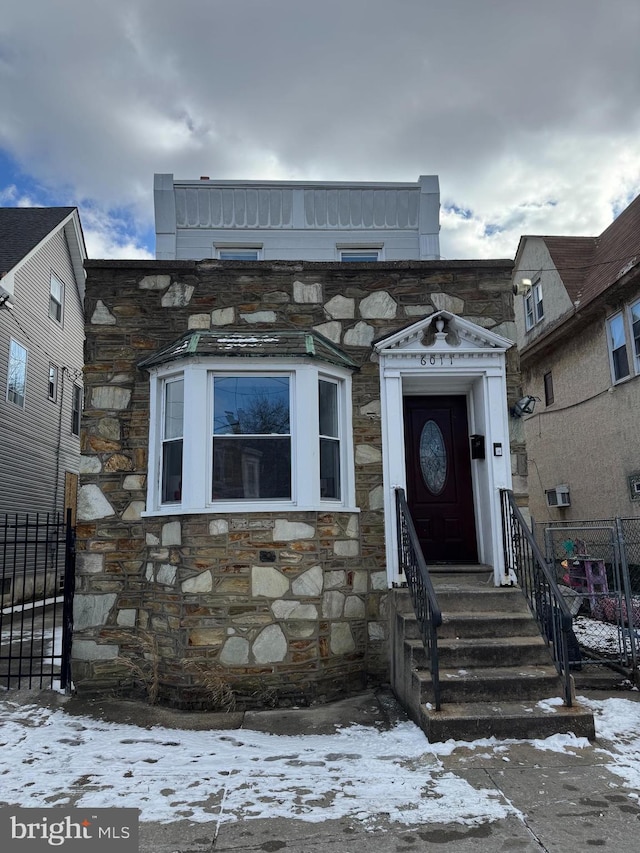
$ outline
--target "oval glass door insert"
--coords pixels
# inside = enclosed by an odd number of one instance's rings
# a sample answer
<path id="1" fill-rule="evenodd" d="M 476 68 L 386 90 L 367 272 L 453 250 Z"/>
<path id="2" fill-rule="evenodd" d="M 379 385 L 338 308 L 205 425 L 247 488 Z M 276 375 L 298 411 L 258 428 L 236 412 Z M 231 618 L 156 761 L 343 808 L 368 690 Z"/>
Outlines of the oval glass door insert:
<path id="1" fill-rule="evenodd" d="M 419 448 L 420 464 L 423 480 L 428 490 L 434 495 L 440 494 L 445 486 L 447 475 L 447 455 L 443 435 L 438 425 L 432 420 L 428 420 L 424 425 L 421 434 Z"/>

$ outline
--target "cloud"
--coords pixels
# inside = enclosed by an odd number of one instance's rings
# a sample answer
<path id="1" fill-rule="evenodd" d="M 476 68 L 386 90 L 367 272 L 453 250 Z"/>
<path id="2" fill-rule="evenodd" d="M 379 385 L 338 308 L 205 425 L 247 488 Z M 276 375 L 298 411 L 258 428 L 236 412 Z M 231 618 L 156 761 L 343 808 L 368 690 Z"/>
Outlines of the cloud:
<path id="1" fill-rule="evenodd" d="M 640 9 L 636 0 L 539 0 L 534 5 L 523 0 L 396 0 L 326 0 L 321 5 L 290 0 L 186 0 L 181 5 L 165 0 L 68 0 L 63 5 L 35 0 L 9 3 L 0 22 L 0 144 L 45 190 L 89 202 L 104 212 L 129 210 L 134 244 L 140 241 L 152 222 L 152 173 L 169 171 L 180 177 L 391 180 L 416 180 L 419 174 L 439 174 L 443 198 L 442 245 L 447 257 L 513 255 L 519 233 L 598 233 L 610 222 L 620 203 L 640 191 L 640 105 L 636 92 L 640 61 L 636 46 Z M 455 208 L 473 210 L 474 216 L 459 224 Z"/>

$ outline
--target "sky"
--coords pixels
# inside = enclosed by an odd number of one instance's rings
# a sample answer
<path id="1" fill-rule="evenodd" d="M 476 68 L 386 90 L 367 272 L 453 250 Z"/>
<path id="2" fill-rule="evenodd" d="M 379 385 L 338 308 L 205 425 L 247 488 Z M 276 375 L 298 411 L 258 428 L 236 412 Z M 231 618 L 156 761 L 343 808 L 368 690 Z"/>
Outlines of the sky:
<path id="1" fill-rule="evenodd" d="M 467 742 L 430 743 L 413 723 L 400 721 L 389 730 L 353 725 L 328 734 L 276 735 L 247 729 L 195 731 L 158 727 L 146 728 L 67 714 L 64 709 L 16 702 L 7 697 L 0 700 L 2 747 L 0 751 L 1 804 L 32 808 L 71 805 L 79 809 L 118 807 L 139 809 L 141 822 L 193 821 L 222 823 L 263 818 L 289 818 L 313 823 L 352 816 L 374 829 L 383 803 L 387 821 L 409 825 L 454 822 L 469 826 L 515 817 L 526 824 L 526 817 L 487 778 L 487 788 L 474 786 L 442 761 L 455 752 L 510 762 L 510 746 L 524 743 L 491 738 Z M 594 713 L 598 746 L 593 748 L 586 739 L 567 734 L 527 742 L 540 754 L 536 766 L 543 764 L 545 751 L 590 756 L 616 776 L 622 789 L 637 802 L 640 785 L 640 703 L 625 698 L 581 699 Z M 560 699 L 540 703 L 551 713 Z"/>
<path id="2" fill-rule="evenodd" d="M 438 174 L 441 194 L 441 253 L 444 258 L 514 257 L 520 234 L 599 234 L 640 191 L 640 50 L 640 4 L 633 0 L 375 0 L 111 0 L 4 0 L 0 20 L 0 205 L 78 205 L 90 258 L 141 258 L 154 256 L 153 173 L 172 173 L 178 178 L 415 181 L 420 174 Z"/>

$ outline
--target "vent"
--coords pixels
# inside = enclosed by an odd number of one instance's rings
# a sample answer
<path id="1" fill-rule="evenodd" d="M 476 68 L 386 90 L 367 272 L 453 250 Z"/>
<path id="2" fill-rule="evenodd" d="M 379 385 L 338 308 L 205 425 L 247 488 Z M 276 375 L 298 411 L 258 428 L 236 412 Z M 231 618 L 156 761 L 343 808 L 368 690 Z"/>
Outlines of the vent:
<path id="1" fill-rule="evenodd" d="M 553 507 L 567 507 L 571 505 L 569 486 L 565 484 L 559 485 L 552 489 L 546 490 L 545 491 L 548 506 Z"/>

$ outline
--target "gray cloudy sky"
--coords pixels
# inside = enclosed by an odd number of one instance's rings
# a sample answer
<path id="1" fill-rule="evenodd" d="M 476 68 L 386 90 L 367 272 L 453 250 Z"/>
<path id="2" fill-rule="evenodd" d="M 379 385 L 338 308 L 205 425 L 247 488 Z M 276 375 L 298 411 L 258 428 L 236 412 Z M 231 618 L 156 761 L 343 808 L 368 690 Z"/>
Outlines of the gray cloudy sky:
<path id="1" fill-rule="evenodd" d="M 0 17 L 0 204 L 79 204 L 91 257 L 136 257 L 153 254 L 153 172 L 171 172 L 182 178 L 416 180 L 419 174 L 439 174 L 441 192 L 441 250 L 444 257 L 513 257 L 521 233 L 598 234 L 640 190 L 640 2 L 633 0 L 200 0 L 4 0 Z"/>

